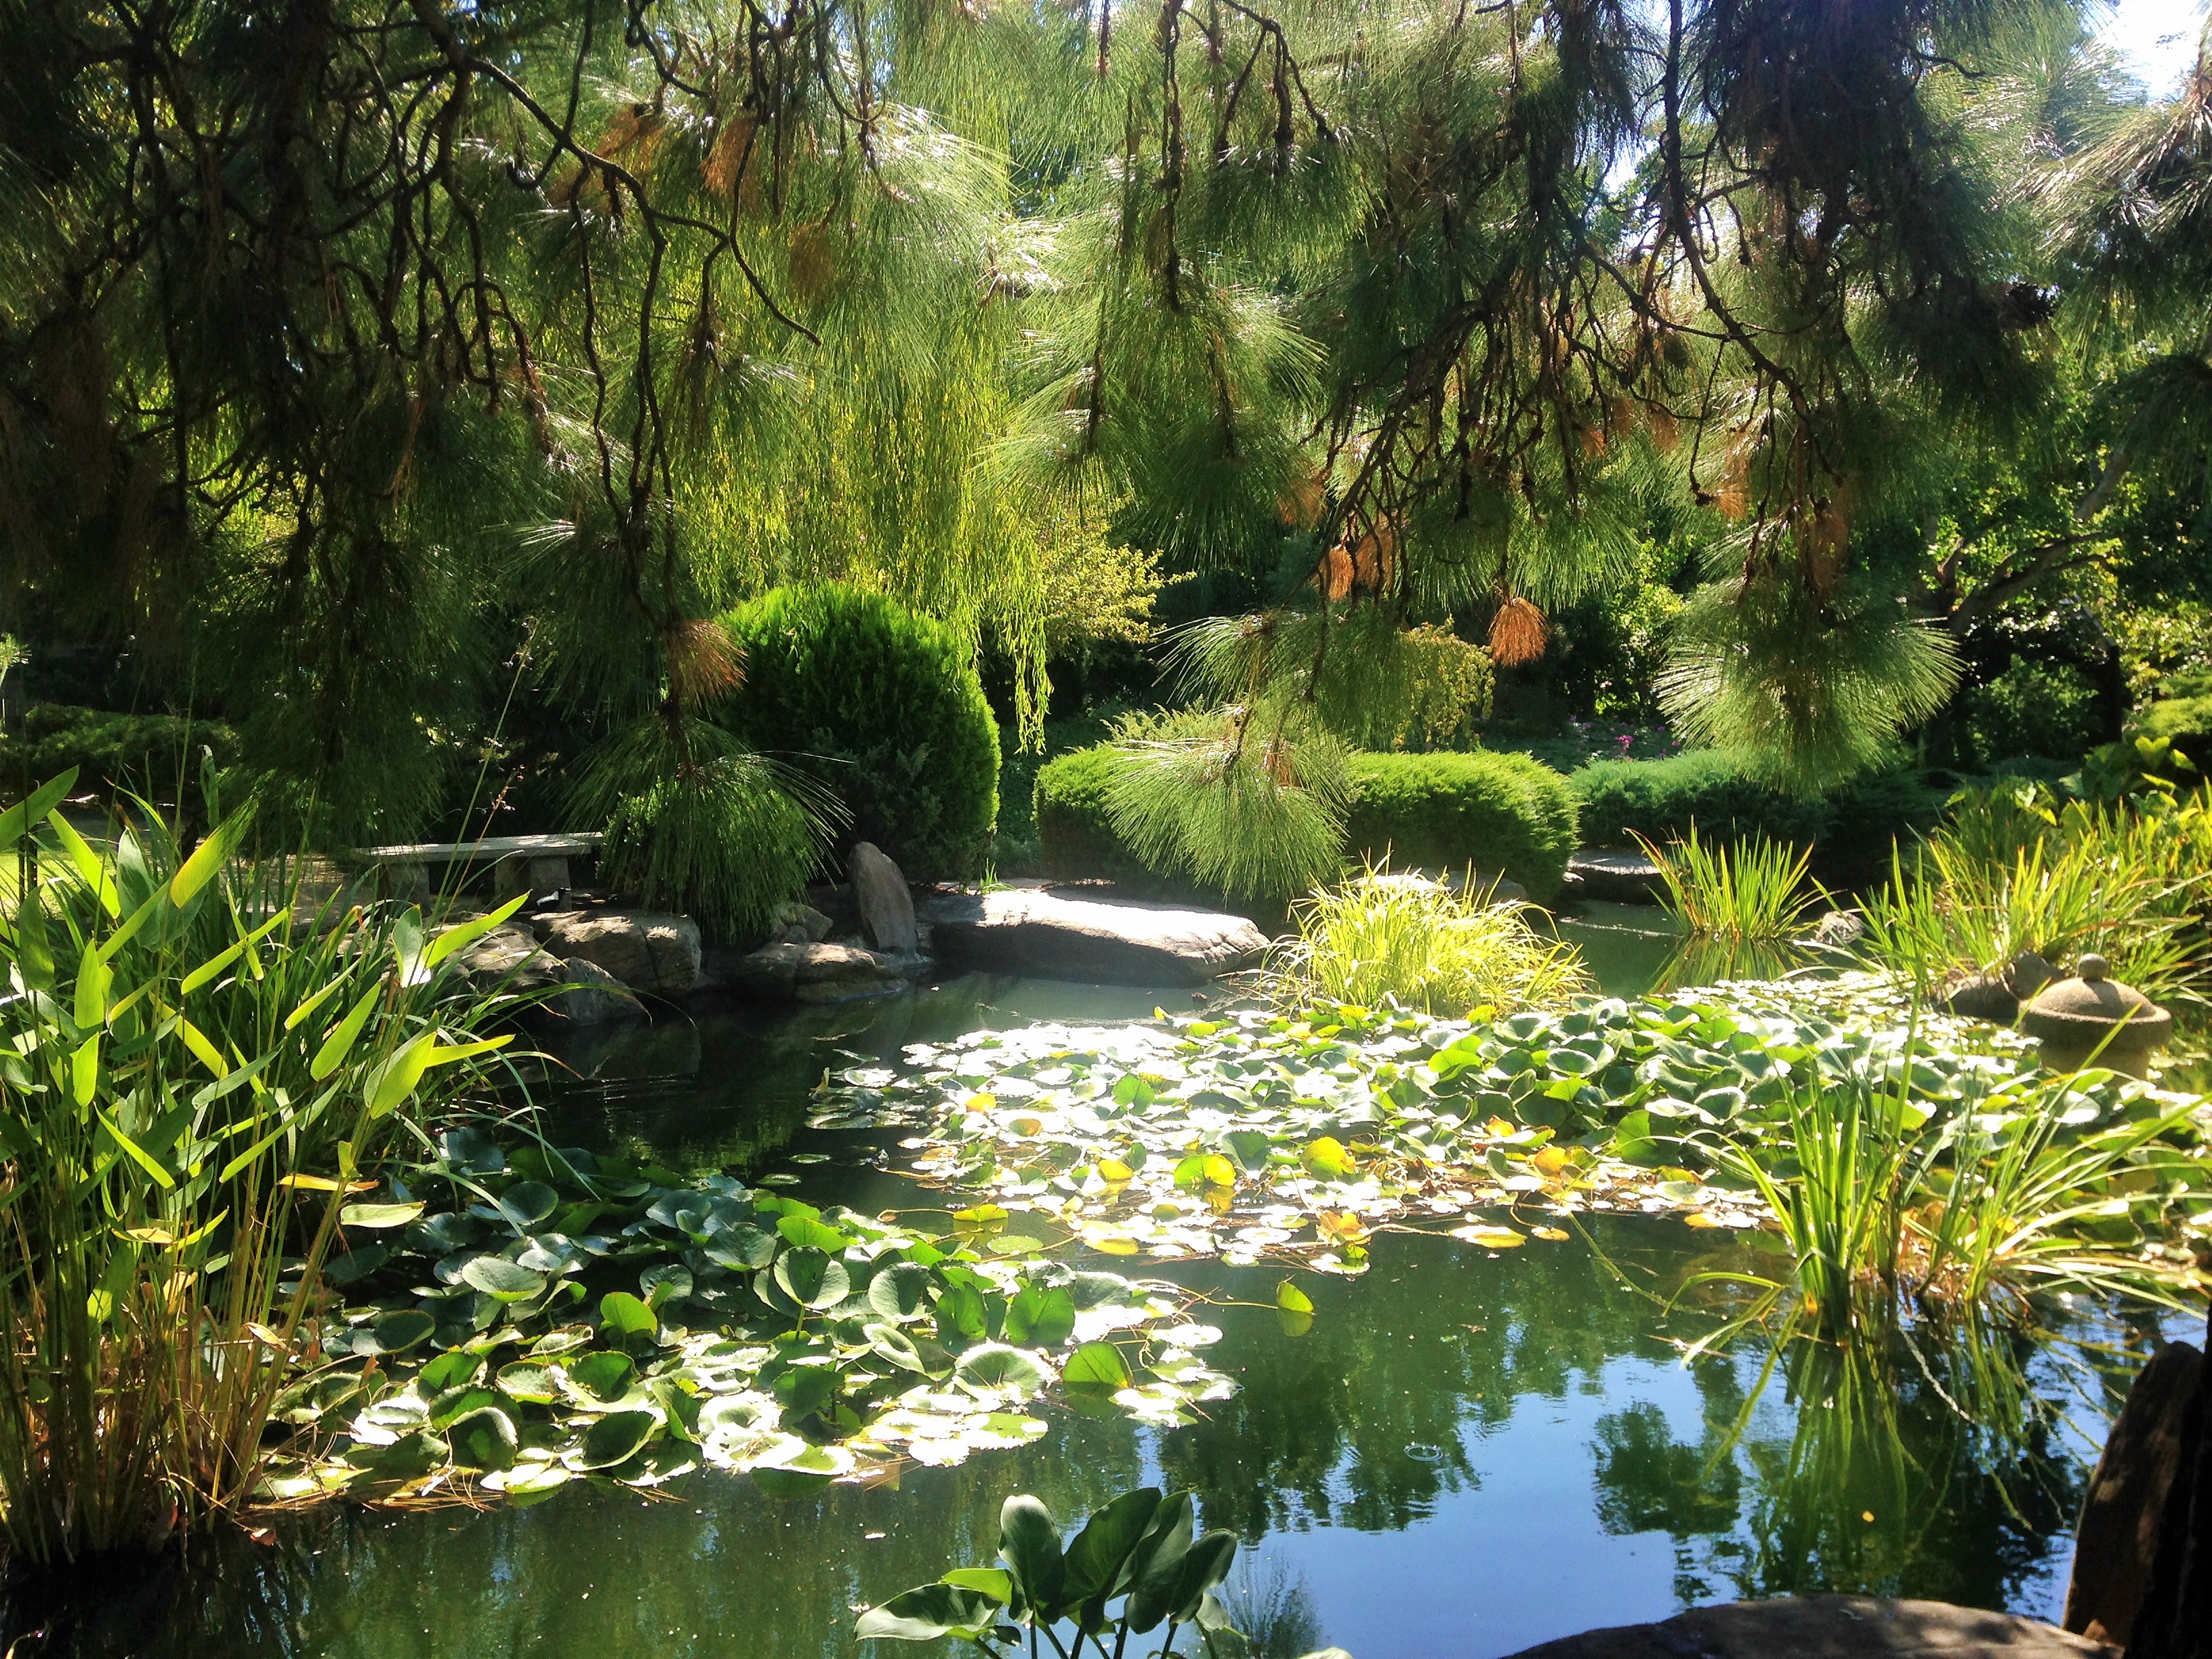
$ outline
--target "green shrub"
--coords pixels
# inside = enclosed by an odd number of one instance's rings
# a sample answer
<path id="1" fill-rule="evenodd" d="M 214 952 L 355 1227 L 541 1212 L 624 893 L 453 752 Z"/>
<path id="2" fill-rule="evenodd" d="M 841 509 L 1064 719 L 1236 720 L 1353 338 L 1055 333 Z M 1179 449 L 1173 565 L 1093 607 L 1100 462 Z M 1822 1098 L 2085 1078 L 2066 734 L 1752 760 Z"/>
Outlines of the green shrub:
<path id="1" fill-rule="evenodd" d="M 1035 818 L 1042 873 L 1062 879 L 1105 879 L 1143 896 L 1192 897 L 1198 891 L 1191 883 L 1152 872 L 1127 848 L 1114 828 L 1108 806 L 1116 757 L 1111 744 L 1103 743 L 1059 756 L 1038 769 L 1035 787 Z"/>
<path id="2" fill-rule="evenodd" d="M 1517 881 L 1538 902 L 1550 900 L 1561 886 L 1567 861 L 1578 842 L 1578 808 L 1565 778 L 1532 757 L 1515 753 L 1480 751 L 1428 754 L 1381 753 L 1356 756 L 1350 767 L 1356 795 L 1346 821 L 1346 858 L 1379 862 L 1387 856 L 1393 867 L 1456 871 L 1468 866 Z"/>
<path id="3" fill-rule="evenodd" d="M 1815 866 L 1834 876 L 1885 869 L 1893 839 L 1928 828 L 1941 816 L 1946 794 L 1911 771 L 1864 775 L 1826 797 L 1796 796 L 1757 781 L 1729 751 L 1705 749 L 1661 759 L 1596 761 L 1576 771 L 1568 781 L 1581 805 L 1583 840 L 1594 846 L 1630 846 L 1638 835 L 1659 844 L 1682 838 L 1693 824 L 1709 842 L 1758 836 L 1815 848 Z"/>
<path id="4" fill-rule="evenodd" d="M 2022 659 L 1993 679 L 1969 690 L 1961 700 L 1963 718 L 1977 757 L 1984 765 L 2014 757 L 2046 757 L 2069 760 L 2080 757 L 2101 739 L 2097 688 L 2082 672 L 2065 665 Z"/>
<path id="5" fill-rule="evenodd" d="M 2212 695 L 2192 695 L 2160 700 L 2138 709 L 2127 724 L 2130 737 L 2163 738 L 2201 770 L 2212 761 Z"/>
<path id="6" fill-rule="evenodd" d="M 220 769 L 235 759 L 237 739 L 228 726 L 174 715 L 122 714 L 64 704 L 39 703 L 25 710 L 20 731 L 0 733 L 0 787 L 14 788 L 76 769 L 81 790 L 113 786 L 166 800 L 175 793 L 179 778 L 196 781 L 201 775 L 200 748 L 212 748 Z"/>
<path id="7" fill-rule="evenodd" d="M 982 868 L 998 808 L 999 733 L 973 664 L 951 632 L 884 597 L 839 586 L 775 590 L 726 614 L 722 623 L 744 653 L 744 683 L 717 708 L 715 716 L 750 747 L 816 778 L 839 798 L 849 812 L 848 839 L 875 842 L 915 879 L 974 875 Z"/>
<path id="8" fill-rule="evenodd" d="M 1394 866 L 1455 870 L 1468 865 L 1513 878 L 1540 901 L 1556 894 L 1577 838 L 1576 805 L 1561 776 L 1524 756 L 1479 752 L 1425 755 L 1368 754 L 1352 756 L 1348 768 L 1356 796 L 1346 823 L 1346 857 L 1380 860 L 1387 851 Z M 1192 890 L 1145 867 L 1115 832 L 1107 808 L 1115 757 L 1106 744 L 1060 757 L 1039 770 L 1036 791 L 1036 819 L 1045 872 L 1065 878 L 1102 878 L 1148 893 L 1181 895 Z"/>

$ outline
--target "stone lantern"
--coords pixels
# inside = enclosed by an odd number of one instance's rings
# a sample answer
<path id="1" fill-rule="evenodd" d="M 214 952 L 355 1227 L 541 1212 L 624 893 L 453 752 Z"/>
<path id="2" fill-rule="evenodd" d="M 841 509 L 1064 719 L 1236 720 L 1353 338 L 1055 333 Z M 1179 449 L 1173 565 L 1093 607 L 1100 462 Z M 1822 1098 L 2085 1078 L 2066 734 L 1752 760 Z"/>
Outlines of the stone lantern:
<path id="1" fill-rule="evenodd" d="M 2171 1014 L 2132 988 L 2108 977 L 2108 964 L 2102 956 L 2090 952 L 2078 958 L 2075 977 L 2055 981 L 2042 990 L 2021 1013 L 2021 1029 L 2040 1041 L 2043 1063 L 2054 1070 L 2072 1071 L 2093 1063 L 2132 1076 L 2145 1077 L 2150 1054 L 2167 1042 L 2173 1024 Z"/>

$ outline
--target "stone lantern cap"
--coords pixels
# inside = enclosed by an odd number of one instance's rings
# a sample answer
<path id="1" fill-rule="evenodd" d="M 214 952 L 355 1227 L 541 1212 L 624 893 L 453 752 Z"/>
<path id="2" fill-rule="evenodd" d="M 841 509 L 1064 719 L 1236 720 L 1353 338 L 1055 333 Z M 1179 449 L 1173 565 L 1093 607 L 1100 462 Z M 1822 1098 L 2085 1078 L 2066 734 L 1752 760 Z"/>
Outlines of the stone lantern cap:
<path id="1" fill-rule="evenodd" d="M 2089 952 L 2078 958 L 2075 977 L 2056 981 L 2039 994 L 2021 1014 L 2021 1026 L 2031 1035 L 2047 1040 L 2094 1042 L 2118 1028 L 2126 1028 L 2120 1040 L 2131 1045 L 2162 1043 L 2172 1031 L 2172 1016 L 2134 988 L 2108 977 L 2109 965 L 2103 956 Z"/>

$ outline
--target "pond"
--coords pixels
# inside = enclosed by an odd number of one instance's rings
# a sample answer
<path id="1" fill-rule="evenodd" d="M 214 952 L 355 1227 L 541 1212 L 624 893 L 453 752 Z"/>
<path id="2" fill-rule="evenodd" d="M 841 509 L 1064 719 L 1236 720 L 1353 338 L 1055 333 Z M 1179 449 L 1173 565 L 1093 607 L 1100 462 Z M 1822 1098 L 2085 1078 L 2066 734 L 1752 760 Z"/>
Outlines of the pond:
<path id="1" fill-rule="evenodd" d="M 1705 1256 L 1701 1236 L 1669 1218 L 1600 1218 L 1586 1237 L 1501 1253 L 1434 1236 L 1379 1236 L 1364 1278 L 1308 1277 L 1316 1316 L 1295 1335 L 1273 1304 L 1279 1266 L 1148 1265 L 1211 1297 L 1222 1338 L 1207 1358 L 1241 1386 L 1194 1424 L 1166 1431 L 1044 1407 L 1048 1432 L 1030 1446 L 799 1499 L 769 1501 L 748 1480 L 702 1472 L 659 1497 L 575 1486 L 528 1510 L 327 1510 L 280 1521 L 264 1545 L 223 1540 L 79 1632 L 78 1653 L 160 1659 L 200 1654 L 374 1659 L 525 1652 L 538 1659 L 783 1659 L 853 1653 L 854 1608 L 993 1553 L 999 1504 L 1015 1491 L 1038 1492 L 1066 1522 L 1133 1485 L 1188 1486 L 1207 1524 L 1232 1527 L 1247 1542 L 1227 1598 L 1283 1656 L 1335 1643 L 1361 1659 L 1479 1659 L 1595 1626 L 1661 1618 L 1690 1603 L 1830 1588 L 1929 1596 L 2054 1617 L 2063 1597 L 2074 1513 L 2114 1399 L 2108 1378 L 2043 1351 L 2020 1356 L 2031 1389 L 2069 1414 L 1975 1427 L 1927 1384 L 1856 1406 L 1849 1376 L 1758 1381 L 1765 1352 L 1755 1347 L 1682 1364 L 1677 1346 L 1710 1323 L 1662 1305 Z M 867 1211 L 929 1201 L 894 1170 L 895 1135 L 809 1130 L 808 1093 L 826 1072 L 981 1028 L 1188 1011 L 1193 994 L 967 978 L 889 1004 L 664 1023 L 579 1043 L 566 1056 L 578 1074 L 548 1102 L 555 1138 L 606 1149 L 647 1149 L 678 1166 L 792 1173 L 800 1195 Z M 1665 957 L 1626 940 L 1604 970 L 1613 990 Z M 2149 1332 L 2082 1317 L 2081 1334 L 2140 1349 Z"/>

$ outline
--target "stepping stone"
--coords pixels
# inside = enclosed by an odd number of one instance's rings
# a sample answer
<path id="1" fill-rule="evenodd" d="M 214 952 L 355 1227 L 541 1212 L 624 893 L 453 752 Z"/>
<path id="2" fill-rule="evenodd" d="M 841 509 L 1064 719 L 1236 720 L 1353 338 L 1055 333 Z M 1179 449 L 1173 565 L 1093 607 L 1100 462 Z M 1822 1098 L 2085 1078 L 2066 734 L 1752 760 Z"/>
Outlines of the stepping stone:
<path id="1" fill-rule="evenodd" d="M 1567 865 L 1567 891 L 1576 897 L 1607 902 L 1638 903 L 1656 902 L 1666 889 L 1658 866 L 1639 851 L 1583 849 L 1571 855 Z"/>
<path id="2" fill-rule="evenodd" d="M 1249 919 L 1224 913 L 1121 901 L 1070 899 L 1034 890 L 1000 890 L 978 894 L 942 894 L 927 901 L 922 909 L 938 951 L 946 959 L 987 970 L 1085 981 L 1149 985 L 1194 985 L 1257 963 L 1268 940 Z"/>

